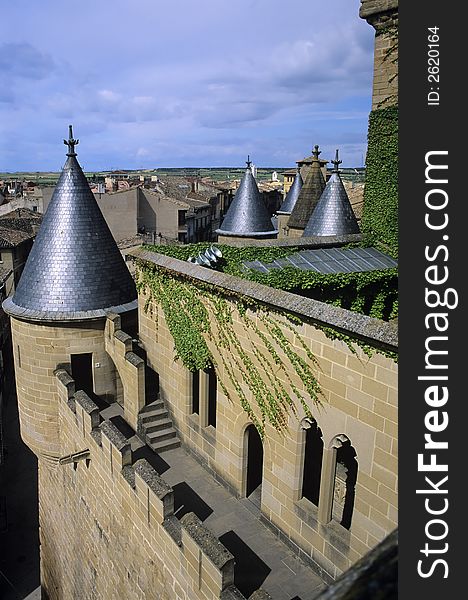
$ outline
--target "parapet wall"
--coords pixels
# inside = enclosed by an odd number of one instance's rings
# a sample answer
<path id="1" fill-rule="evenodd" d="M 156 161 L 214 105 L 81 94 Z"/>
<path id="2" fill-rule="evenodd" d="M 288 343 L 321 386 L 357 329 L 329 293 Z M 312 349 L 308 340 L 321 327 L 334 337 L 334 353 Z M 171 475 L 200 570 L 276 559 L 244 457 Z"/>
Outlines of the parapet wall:
<path id="1" fill-rule="evenodd" d="M 65 370 L 59 369 L 56 374 L 60 424 L 60 449 L 63 457 L 89 449 L 88 458 L 52 467 L 39 460 L 42 585 L 49 599 L 80 598 L 110 600 L 114 598 L 136 599 L 189 600 L 240 599 L 245 598 L 234 585 L 234 558 L 193 513 L 186 514 L 180 521 L 174 516 L 174 491 L 144 459 L 132 463 L 132 452 L 128 440 L 111 421 L 101 421 L 98 408 L 83 391 L 74 393 L 73 381 Z"/>
<path id="2" fill-rule="evenodd" d="M 121 319 L 120 315 L 110 313 L 106 321 L 105 332 L 105 347 L 106 351 L 111 358 L 115 366 L 121 382 L 123 390 L 122 390 L 124 413 L 124 418 L 134 430 L 137 430 L 138 413 L 143 407 L 145 403 L 145 374 L 144 361 L 132 351 L 133 345 L 133 341 L 130 335 L 121 330 Z"/>

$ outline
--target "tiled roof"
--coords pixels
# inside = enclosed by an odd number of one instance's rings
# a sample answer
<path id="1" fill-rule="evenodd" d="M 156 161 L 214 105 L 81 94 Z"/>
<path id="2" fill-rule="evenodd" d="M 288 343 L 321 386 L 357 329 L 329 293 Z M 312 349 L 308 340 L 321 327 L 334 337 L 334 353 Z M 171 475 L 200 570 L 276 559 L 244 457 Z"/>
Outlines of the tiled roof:
<path id="1" fill-rule="evenodd" d="M 14 209 L 7 213 L 0 215 L 0 220 L 9 219 L 23 219 L 41 221 L 42 219 L 42 215 L 27 208 L 22 207 Z"/>
<path id="2" fill-rule="evenodd" d="M 259 191 L 248 161 L 248 166 L 240 183 L 239 187 L 223 220 L 220 227 L 216 232 L 219 235 L 235 236 L 258 237 L 277 234 L 277 230 L 273 229 L 271 218 L 264 201 Z"/>
<path id="3" fill-rule="evenodd" d="M 360 232 L 358 224 L 346 192 L 338 172 L 334 172 L 331 176 L 305 228 L 303 236 L 330 236 L 359 233 Z"/>
<path id="4" fill-rule="evenodd" d="M 4 218 L 0 220 L 0 227 L 15 230 L 19 230 L 28 233 L 32 238 L 36 234 L 43 218 L 36 219 L 28 218 L 14 218 L 10 219 Z"/>
<path id="5" fill-rule="evenodd" d="M 65 321 L 100 317 L 105 315 L 106 309 L 121 312 L 135 307 L 137 294 L 134 283 L 120 253 L 81 168 L 71 145 L 67 160 L 58 182 L 13 298 L 4 302 L 5 310 L 15 316 L 40 320 L 56 319 Z"/>
<path id="6" fill-rule="evenodd" d="M 280 214 L 291 214 L 295 206 L 299 196 L 301 190 L 303 185 L 303 181 L 299 169 L 298 169 L 293 183 L 290 188 L 280 208 L 277 212 Z"/>
<path id="7" fill-rule="evenodd" d="M 13 229 L 9 227 L 3 227 L 0 222 L 0 248 L 11 248 L 15 247 L 28 240 L 34 237 L 34 234 L 30 233 L 17 229 Z"/>

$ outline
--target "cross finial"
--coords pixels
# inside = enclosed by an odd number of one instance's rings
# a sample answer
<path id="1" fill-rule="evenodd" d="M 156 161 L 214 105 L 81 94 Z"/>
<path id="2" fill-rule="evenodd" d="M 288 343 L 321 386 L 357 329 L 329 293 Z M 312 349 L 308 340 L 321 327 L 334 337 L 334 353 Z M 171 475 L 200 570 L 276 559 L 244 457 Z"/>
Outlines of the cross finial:
<path id="1" fill-rule="evenodd" d="M 64 139 L 64 144 L 68 146 L 68 149 L 67 156 L 76 156 L 75 147 L 79 143 L 79 139 L 74 139 L 73 136 L 72 125 L 69 125 L 69 139 L 67 140 Z"/>
<path id="2" fill-rule="evenodd" d="M 316 145 L 315 144 L 314 149 L 312 152 L 312 156 L 313 154 L 314 158 L 318 159 L 318 158 L 321 153 L 321 152 L 318 145 Z"/>
<path id="3" fill-rule="evenodd" d="M 250 160 L 250 157 L 249 154 L 246 162 L 247 168 L 250 168 L 252 163 Z"/>
<path id="4" fill-rule="evenodd" d="M 343 161 L 339 160 L 339 153 L 338 149 L 336 149 L 335 160 L 332 160 L 331 162 L 334 166 L 333 172 L 339 173 L 338 172 L 338 167 L 342 162 Z"/>

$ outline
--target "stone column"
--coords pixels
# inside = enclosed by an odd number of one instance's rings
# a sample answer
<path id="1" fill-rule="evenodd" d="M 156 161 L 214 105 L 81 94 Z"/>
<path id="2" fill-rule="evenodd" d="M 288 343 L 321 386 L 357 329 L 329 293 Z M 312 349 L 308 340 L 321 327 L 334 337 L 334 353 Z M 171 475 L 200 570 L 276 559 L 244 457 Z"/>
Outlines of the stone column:
<path id="1" fill-rule="evenodd" d="M 287 224 L 289 220 L 290 214 L 279 214 L 278 217 L 278 238 L 281 238 L 288 237 L 289 233 L 288 229 Z"/>
<path id="2" fill-rule="evenodd" d="M 186 368 L 184 372 L 186 377 L 183 377 L 183 394 L 185 409 L 185 414 L 192 414 L 192 404 L 193 382 L 193 372 Z"/>
<path id="3" fill-rule="evenodd" d="M 335 478 L 336 456 L 336 448 L 333 447 L 329 448 L 324 448 L 323 453 L 319 500 L 318 513 L 318 519 L 321 524 L 326 524 L 331 520 L 333 503 L 333 498 Z"/>
<path id="4" fill-rule="evenodd" d="M 397 104 L 398 100 L 398 10 L 398 0 L 361 0 L 360 17 L 364 19 L 375 28 L 374 67 L 372 110 Z"/>

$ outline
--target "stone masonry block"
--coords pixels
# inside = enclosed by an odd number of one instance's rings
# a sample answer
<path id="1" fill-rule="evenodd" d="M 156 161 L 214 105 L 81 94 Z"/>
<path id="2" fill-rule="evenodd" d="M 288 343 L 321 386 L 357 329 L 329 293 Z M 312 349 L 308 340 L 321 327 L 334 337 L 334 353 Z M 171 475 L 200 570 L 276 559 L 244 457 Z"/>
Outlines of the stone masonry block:
<path id="1" fill-rule="evenodd" d="M 76 404 L 76 412 L 79 422 L 82 424 L 84 433 L 91 433 L 91 431 L 99 426 L 100 420 L 99 408 L 89 397 L 84 391 L 80 390 L 75 393 L 74 397 Z"/>
<path id="2" fill-rule="evenodd" d="M 271 596 L 264 590 L 260 588 L 254 592 L 253 593 L 249 598 L 249 600 L 273 600 Z"/>
<path id="3" fill-rule="evenodd" d="M 74 380 L 65 369 L 57 369 L 54 373 L 58 381 L 66 390 L 67 399 L 69 399 L 74 395 L 75 391 L 75 382 Z"/>
<path id="4" fill-rule="evenodd" d="M 204 526 L 200 520 L 194 513 L 190 512 L 183 516 L 181 520 L 182 530 L 182 542 L 186 541 L 189 536 L 202 552 L 202 561 L 205 570 L 211 574 L 219 573 L 219 578 L 218 580 L 220 585 L 219 592 L 234 583 L 234 557 L 208 528 Z M 205 558 L 211 562 L 212 568 L 205 562 Z"/>
<path id="5" fill-rule="evenodd" d="M 102 434 L 102 443 L 104 451 L 108 451 L 112 461 L 112 468 L 121 471 L 124 466 L 132 465 L 132 454 L 130 445 L 127 439 L 115 426 L 111 421 L 106 420 L 99 426 Z"/>
<path id="6" fill-rule="evenodd" d="M 172 487 L 167 484 L 156 472 L 146 459 L 141 459 L 135 463 L 134 467 L 135 473 L 135 482 L 137 493 L 147 507 L 149 522 L 153 519 L 160 524 L 174 514 L 174 493 Z"/>

